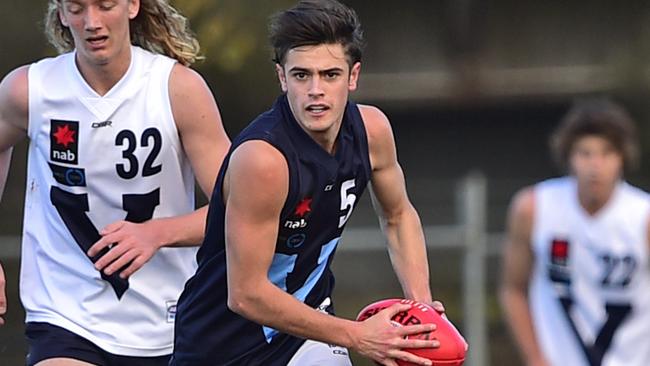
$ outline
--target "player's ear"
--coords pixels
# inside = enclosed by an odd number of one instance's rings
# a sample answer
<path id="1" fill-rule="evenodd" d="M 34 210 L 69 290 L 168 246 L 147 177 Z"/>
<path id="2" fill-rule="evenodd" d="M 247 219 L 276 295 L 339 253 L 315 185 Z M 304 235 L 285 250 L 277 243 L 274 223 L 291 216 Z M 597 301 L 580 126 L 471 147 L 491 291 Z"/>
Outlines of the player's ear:
<path id="1" fill-rule="evenodd" d="M 357 89 L 359 76 L 360 74 L 361 68 L 361 64 L 360 62 L 356 62 L 352 67 L 350 71 L 350 75 L 349 79 L 348 86 L 349 91 L 353 91 Z"/>
<path id="2" fill-rule="evenodd" d="M 59 19 L 62 25 L 66 27 L 69 27 L 69 24 L 64 14 L 64 12 L 62 6 L 59 6 L 57 11 Z"/>
<path id="3" fill-rule="evenodd" d="M 128 0 L 128 11 L 129 19 L 132 20 L 138 15 L 140 7 L 140 0 Z"/>
<path id="4" fill-rule="evenodd" d="M 282 91 L 286 93 L 288 89 L 287 86 L 286 75 L 285 75 L 283 66 L 277 63 L 275 65 L 277 75 L 280 82 Z"/>

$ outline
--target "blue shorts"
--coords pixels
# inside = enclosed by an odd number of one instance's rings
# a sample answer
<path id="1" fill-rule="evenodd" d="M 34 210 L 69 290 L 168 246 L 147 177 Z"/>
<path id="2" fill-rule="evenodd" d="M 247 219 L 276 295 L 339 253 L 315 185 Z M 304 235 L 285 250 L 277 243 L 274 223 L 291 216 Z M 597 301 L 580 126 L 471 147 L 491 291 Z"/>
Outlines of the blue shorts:
<path id="1" fill-rule="evenodd" d="M 122 356 L 109 353 L 103 350 L 91 342 L 63 328 L 48 323 L 34 322 L 27 322 L 25 332 L 28 344 L 27 366 L 32 366 L 44 360 L 55 358 L 69 358 L 89 363 L 100 366 L 167 366 L 171 355 L 155 357 L 140 357 Z"/>

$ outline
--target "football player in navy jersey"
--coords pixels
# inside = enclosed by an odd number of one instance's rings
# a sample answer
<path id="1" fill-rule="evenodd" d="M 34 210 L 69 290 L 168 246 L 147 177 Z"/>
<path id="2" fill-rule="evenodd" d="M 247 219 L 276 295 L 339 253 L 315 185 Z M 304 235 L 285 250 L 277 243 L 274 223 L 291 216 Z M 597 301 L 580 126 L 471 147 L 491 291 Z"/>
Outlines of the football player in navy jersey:
<path id="1" fill-rule="evenodd" d="M 624 181 L 624 171 L 638 164 L 638 150 L 634 122 L 623 107 L 607 99 L 587 99 L 576 102 L 565 115 L 552 137 L 552 150 L 559 165 L 567 170 L 567 176 L 546 180 L 521 190 L 512 201 L 508 221 L 508 234 L 504 251 L 501 299 L 505 316 L 527 366 L 615 366 L 619 365 L 640 366 L 650 364 L 650 225 L 650 195 Z"/>
<path id="2" fill-rule="evenodd" d="M 236 139 L 221 169 L 211 201 L 205 240 L 197 256 L 199 267 L 194 277 L 189 280 L 179 302 L 175 332 L 175 351 L 170 365 L 349 365 L 348 348 L 384 365 L 396 365 L 396 359 L 431 366 L 431 361 L 416 356 L 403 349 L 440 346 L 437 340 L 407 340 L 405 335 L 433 331 L 433 324 L 394 327 L 389 318 L 409 306 L 396 305 L 361 323 L 333 316 L 330 296 L 334 282 L 329 266 L 345 225 L 367 183 L 371 183 L 371 194 L 388 241 L 390 256 L 406 298 L 432 304 L 424 237 L 418 214 L 408 199 L 389 121 L 379 108 L 349 102 L 349 93 L 356 89 L 361 69 L 362 31 L 354 11 L 334 0 L 306 0 L 272 18 L 270 29 L 277 73 L 283 93 L 271 109 L 258 117 Z"/>

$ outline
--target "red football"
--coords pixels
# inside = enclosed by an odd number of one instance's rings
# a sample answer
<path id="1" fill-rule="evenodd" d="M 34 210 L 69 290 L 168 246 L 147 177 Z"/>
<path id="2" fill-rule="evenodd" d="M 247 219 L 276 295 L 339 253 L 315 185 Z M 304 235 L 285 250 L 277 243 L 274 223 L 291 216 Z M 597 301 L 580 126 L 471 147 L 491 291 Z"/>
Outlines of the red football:
<path id="1" fill-rule="evenodd" d="M 467 349 L 467 344 L 462 336 L 452 324 L 429 305 L 411 300 L 401 299 L 385 299 L 370 304 L 360 311 L 357 317 L 356 321 L 363 321 L 396 303 L 408 304 L 412 305 L 411 309 L 398 313 L 391 320 L 404 326 L 409 325 L 432 323 L 437 324 L 437 329 L 431 332 L 408 336 L 409 339 L 438 339 L 440 343 L 440 348 L 422 348 L 407 349 L 406 351 L 427 359 L 433 361 L 433 366 L 460 366 L 464 362 Z M 397 364 L 401 366 L 413 366 L 414 364 L 409 362 L 397 360 Z"/>

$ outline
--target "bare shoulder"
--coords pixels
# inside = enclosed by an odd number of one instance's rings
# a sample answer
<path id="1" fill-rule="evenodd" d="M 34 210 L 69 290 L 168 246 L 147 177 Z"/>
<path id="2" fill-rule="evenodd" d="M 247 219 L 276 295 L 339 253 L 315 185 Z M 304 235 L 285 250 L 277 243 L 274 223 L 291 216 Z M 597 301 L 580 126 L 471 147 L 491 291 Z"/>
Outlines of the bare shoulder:
<path id="1" fill-rule="evenodd" d="M 267 142 L 260 140 L 250 140 L 237 147 L 232 153 L 227 171 L 226 185 L 227 195 L 232 199 L 231 192 L 240 192 L 236 196 L 241 196 L 255 205 L 271 205 L 275 207 L 281 207 L 287 195 L 289 180 L 289 171 L 287 162 L 281 152 Z"/>
<path id="2" fill-rule="evenodd" d="M 359 104 L 358 106 L 364 123 L 369 140 L 375 140 L 388 137 L 392 137 L 392 131 L 389 119 L 383 111 L 377 107 L 368 105 Z"/>
<path id="3" fill-rule="evenodd" d="M 28 75 L 29 65 L 25 65 L 15 69 L 10 72 L 3 78 L 2 82 L 3 88 L 8 87 L 18 88 L 21 87 L 25 89 L 27 88 Z"/>
<path id="4" fill-rule="evenodd" d="M 198 72 L 186 66 L 177 63 L 173 66 L 169 80 L 169 94 L 173 112 L 176 118 L 181 118 L 190 116 L 194 117 L 198 113 L 202 114 L 209 112 L 206 110 L 216 110 L 216 103 L 206 82 Z"/>
<path id="5" fill-rule="evenodd" d="M 527 187 L 522 189 L 513 196 L 509 211 L 507 229 L 507 234 L 503 249 L 503 261 L 502 265 L 503 271 L 503 290 L 514 290 L 526 292 L 532 271 L 535 255 L 532 246 L 532 239 L 533 223 L 535 207 L 535 191 L 533 187 Z M 506 295 L 510 292 L 507 291 L 502 294 Z"/>
<path id="6" fill-rule="evenodd" d="M 28 76 L 29 64 L 13 70 L 5 76 L 0 84 L 0 122 L 4 123 L 8 123 L 17 128 L 23 129 L 27 129 L 28 105 Z"/>
<path id="7" fill-rule="evenodd" d="M 289 170 L 287 163 L 281 152 L 270 144 L 262 140 L 249 140 L 236 147 L 232 154 L 229 166 L 234 167 L 243 168 L 250 171 L 251 174 L 256 173 L 271 174 L 283 169 Z"/>
<path id="8" fill-rule="evenodd" d="M 529 229 L 531 229 L 535 213 L 535 190 L 533 186 L 529 186 L 520 190 L 514 195 L 510 204 L 509 213 L 509 217 L 510 225 L 523 226 Z"/>
<path id="9" fill-rule="evenodd" d="M 175 114 L 189 114 L 196 112 L 196 108 L 207 104 L 211 107 L 216 104 L 209 88 L 203 77 L 196 71 L 177 62 L 173 67 L 169 79 L 169 94 L 173 110 Z"/>
<path id="10" fill-rule="evenodd" d="M 530 215 L 534 214 L 535 204 L 535 190 L 533 186 L 527 186 L 516 193 L 513 197 L 511 205 L 512 210 L 521 214 Z"/>
<path id="11" fill-rule="evenodd" d="M 194 90 L 196 88 L 208 87 L 206 83 L 202 76 L 196 71 L 188 67 L 178 63 L 173 66 L 170 77 L 170 90 L 173 91 Z"/>
<path id="12" fill-rule="evenodd" d="M 240 145 L 233 151 L 228 168 L 228 173 L 231 178 L 237 179 L 237 184 L 242 184 L 255 186 L 261 189 L 268 187 L 275 189 L 280 185 L 288 185 L 288 165 L 284 157 L 281 152 L 267 142 L 260 140 L 250 140 Z M 242 182 L 238 182 L 241 178 Z"/>
<path id="13" fill-rule="evenodd" d="M 377 107 L 366 105 L 358 105 L 365 126 L 368 142 L 368 146 L 371 165 L 374 171 L 381 170 L 386 167 L 391 167 L 397 164 L 397 158 L 394 138 L 390 122 L 386 115 Z"/>
<path id="14" fill-rule="evenodd" d="M 172 110 L 176 123 L 182 131 L 187 129 L 203 127 L 207 122 L 217 122 L 217 124 L 212 123 L 212 125 L 221 125 L 221 119 L 217 104 L 208 85 L 201 75 L 193 69 L 177 63 L 172 69 L 169 81 L 169 94 Z"/>

